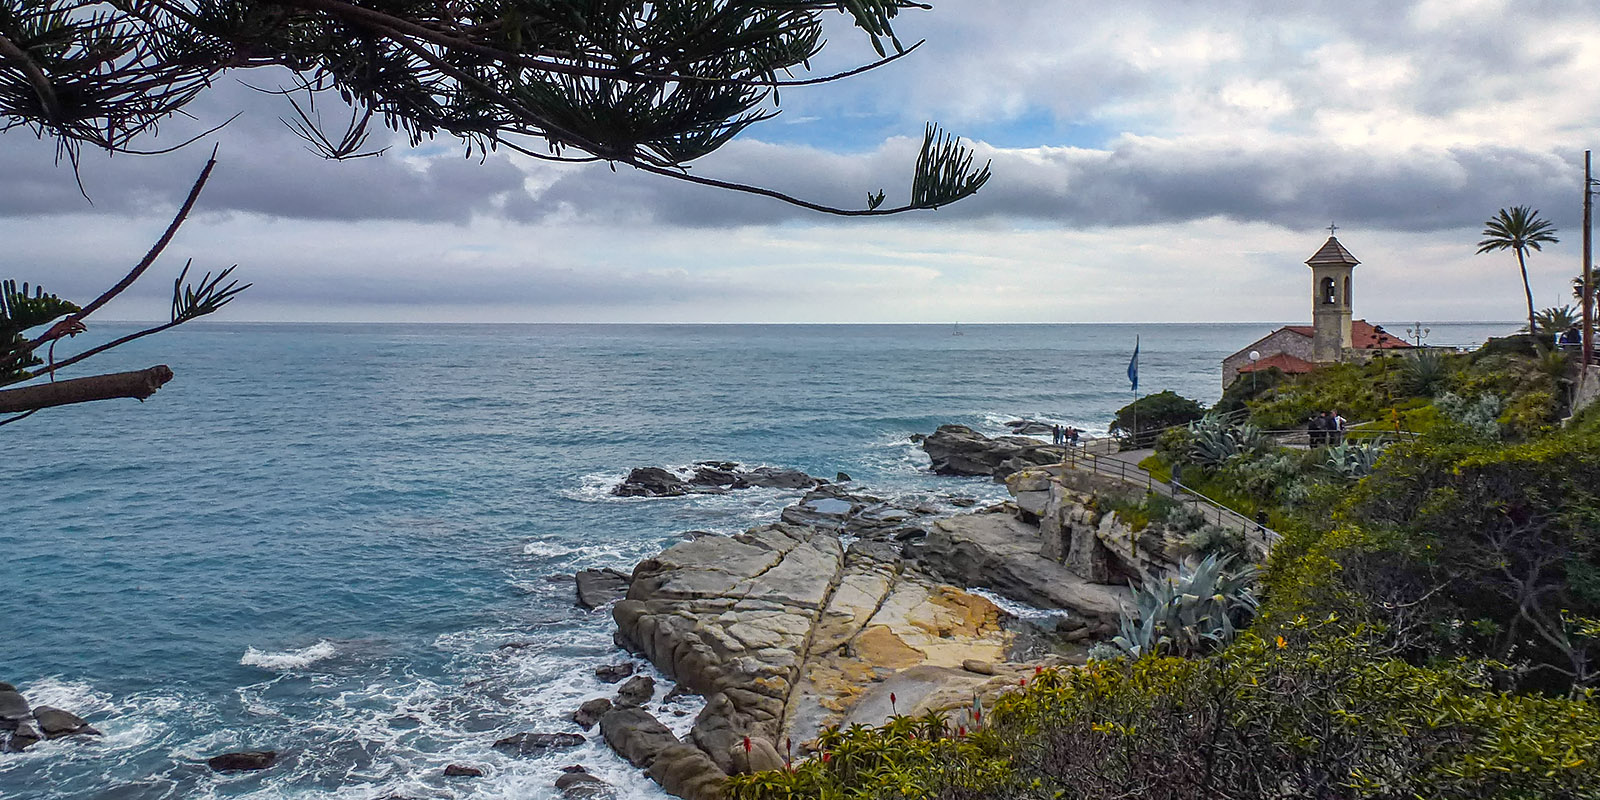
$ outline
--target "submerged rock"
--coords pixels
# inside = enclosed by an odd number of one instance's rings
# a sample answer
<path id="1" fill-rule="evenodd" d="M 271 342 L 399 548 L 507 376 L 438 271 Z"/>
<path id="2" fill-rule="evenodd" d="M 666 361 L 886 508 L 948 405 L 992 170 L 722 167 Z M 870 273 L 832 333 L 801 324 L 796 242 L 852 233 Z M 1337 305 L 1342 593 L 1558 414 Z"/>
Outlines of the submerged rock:
<path id="1" fill-rule="evenodd" d="M 273 765 L 277 757 L 277 751 L 243 751 L 227 753 L 215 756 L 207 760 L 208 766 L 213 770 L 218 772 L 263 770 Z"/>
<path id="2" fill-rule="evenodd" d="M 480 768 L 457 764 L 449 764 L 444 769 L 443 774 L 448 777 L 481 777 L 485 774 Z"/>
<path id="3" fill-rule="evenodd" d="M 570 733 L 546 733 L 524 732 L 496 741 L 493 746 L 498 749 L 514 752 L 519 755 L 538 755 L 554 750 L 576 747 L 588 740 L 582 735 Z"/>

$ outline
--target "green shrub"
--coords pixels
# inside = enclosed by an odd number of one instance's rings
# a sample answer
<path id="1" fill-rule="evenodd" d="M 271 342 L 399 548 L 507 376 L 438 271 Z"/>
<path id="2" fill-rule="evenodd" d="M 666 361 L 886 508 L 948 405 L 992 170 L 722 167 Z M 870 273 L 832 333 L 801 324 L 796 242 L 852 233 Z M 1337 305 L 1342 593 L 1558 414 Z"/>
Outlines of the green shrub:
<path id="1" fill-rule="evenodd" d="M 1594 798 L 1600 795 L 1600 717 L 1592 697 L 1575 700 L 1505 695 L 1491 688 L 1492 672 L 1466 661 L 1422 668 L 1386 657 L 1367 635 L 1340 632 L 1338 624 L 1299 622 L 1270 637 L 1246 634 L 1220 654 L 1203 659 L 1153 658 L 1091 662 L 1087 667 L 1044 671 L 996 702 L 978 729 L 963 731 L 935 718 L 896 719 L 883 728 L 830 731 L 818 739 L 819 754 L 787 770 L 730 779 L 732 800 L 915 798 L 947 800 L 1044 800 L 1048 798 L 1164 798 L 1168 800 L 1277 800 L 1281 798 L 1360 800 L 1515 798 Z"/>
<path id="2" fill-rule="evenodd" d="M 1120 432 L 1130 435 L 1136 447 L 1149 446 L 1154 442 L 1156 431 L 1185 424 L 1200 418 L 1205 409 L 1197 402 L 1168 390 L 1142 397 L 1118 410 L 1110 429 L 1113 433 Z"/>

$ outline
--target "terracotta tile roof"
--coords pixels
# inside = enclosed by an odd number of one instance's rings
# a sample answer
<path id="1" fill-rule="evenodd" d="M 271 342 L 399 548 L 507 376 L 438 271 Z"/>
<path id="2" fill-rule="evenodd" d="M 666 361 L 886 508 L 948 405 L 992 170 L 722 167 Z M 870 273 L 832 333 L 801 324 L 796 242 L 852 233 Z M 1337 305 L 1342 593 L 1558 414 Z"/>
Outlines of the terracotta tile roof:
<path id="1" fill-rule="evenodd" d="M 1306 263 L 1311 266 L 1322 265 L 1345 265 L 1354 266 L 1361 263 L 1332 236 Z"/>
<path id="2" fill-rule="evenodd" d="M 1239 368 L 1238 373 L 1247 373 L 1257 371 L 1263 371 L 1275 367 L 1287 374 L 1301 374 L 1311 372 L 1317 369 L 1317 365 L 1285 353 L 1278 353 Z"/>
<path id="3" fill-rule="evenodd" d="M 1352 320 L 1352 348 L 1357 349 L 1388 349 L 1409 348 L 1411 345 L 1364 320 Z M 1314 327 L 1309 325 L 1289 325 L 1281 329 L 1309 338 L 1314 337 Z"/>
<path id="4" fill-rule="evenodd" d="M 1407 342 L 1384 331 L 1378 326 L 1371 325 L 1364 320 L 1353 320 L 1352 325 L 1352 346 L 1356 349 L 1395 349 L 1412 347 Z"/>

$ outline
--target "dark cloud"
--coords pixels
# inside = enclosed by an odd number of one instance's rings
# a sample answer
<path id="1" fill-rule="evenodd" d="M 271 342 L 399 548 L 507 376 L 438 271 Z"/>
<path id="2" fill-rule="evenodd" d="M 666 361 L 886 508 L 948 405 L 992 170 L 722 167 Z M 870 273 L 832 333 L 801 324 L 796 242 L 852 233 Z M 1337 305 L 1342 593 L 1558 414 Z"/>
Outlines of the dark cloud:
<path id="1" fill-rule="evenodd" d="M 1129 138 L 1110 149 L 980 150 L 981 158 L 992 158 L 994 177 L 976 197 L 912 218 L 937 220 L 998 218 L 1036 221 L 1066 226 L 1140 226 L 1221 217 L 1240 222 L 1264 222 L 1292 228 L 1315 227 L 1331 218 L 1373 229 L 1426 232 L 1476 224 L 1502 205 L 1527 204 L 1547 208 L 1565 223 L 1565 198 L 1571 191 L 1573 165 L 1551 154 L 1496 146 L 1390 150 L 1382 147 L 1344 147 L 1314 140 L 1292 140 L 1264 146 Z M 589 169 L 568 171 L 538 198 L 547 213 L 576 213 L 592 218 L 709 227 L 776 223 L 817 218 L 814 213 L 763 198 L 753 198 L 654 177 Z M 875 154 L 852 158 L 754 143 L 735 143 L 704 166 L 707 174 L 781 189 L 807 199 L 861 208 L 869 188 L 888 187 L 891 202 L 905 199 L 914 150 L 910 142 L 895 142 Z"/>

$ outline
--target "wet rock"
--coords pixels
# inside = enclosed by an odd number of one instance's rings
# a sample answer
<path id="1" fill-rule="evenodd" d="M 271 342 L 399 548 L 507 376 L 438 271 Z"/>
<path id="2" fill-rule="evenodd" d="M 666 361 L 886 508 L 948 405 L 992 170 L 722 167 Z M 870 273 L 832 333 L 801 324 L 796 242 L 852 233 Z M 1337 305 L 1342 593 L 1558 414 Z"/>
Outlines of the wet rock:
<path id="1" fill-rule="evenodd" d="M 662 699 L 662 703 L 669 703 L 681 697 L 691 696 L 693 693 L 688 690 L 681 684 L 674 684 L 673 686 Z"/>
<path id="2" fill-rule="evenodd" d="M 1027 437 L 1009 436 L 989 438 L 963 425 L 944 425 L 921 443 L 930 458 L 932 471 L 942 475 L 988 476 L 1000 481 L 1019 469 L 1062 462 L 1066 450 Z"/>
<path id="3" fill-rule="evenodd" d="M 12 729 L 21 721 L 31 716 L 31 711 L 29 705 L 23 696 L 14 690 L 0 691 L 0 729 Z"/>
<path id="4" fill-rule="evenodd" d="M 16 687 L 8 682 L 0 681 L 0 692 L 13 692 L 17 691 Z"/>
<path id="5" fill-rule="evenodd" d="M 587 740 L 582 735 L 569 733 L 545 733 L 523 732 L 496 741 L 493 746 L 498 749 L 513 752 L 518 755 L 538 755 L 557 749 L 565 749 L 581 745 Z"/>
<path id="6" fill-rule="evenodd" d="M 561 775 L 555 782 L 555 787 L 562 792 L 563 796 L 574 800 L 607 797 L 611 795 L 612 787 L 603 780 L 585 772 L 571 772 Z"/>
<path id="7" fill-rule="evenodd" d="M 10 732 L 8 747 L 11 751 L 20 752 L 36 744 L 45 738 L 31 720 L 21 720 L 16 723 L 16 728 Z"/>
<path id="8" fill-rule="evenodd" d="M 967 659 L 962 662 L 962 668 L 969 672 L 982 675 L 995 675 L 995 668 L 993 664 L 989 662 L 975 659 Z"/>
<path id="9" fill-rule="evenodd" d="M 836 474 L 835 483 L 848 483 L 852 482 L 851 476 L 841 471 Z"/>
<path id="10" fill-rule="evenodd" d="M 636 667 L 634 663 L 629 662 L 619 664 L 598 666 L 594 670 L 595 676 L 604 683 L 616 683 L 634 674 Z"/>
<path id="11" fill-rule="evenodd" d="M 480 768 L 457 764 L 450 764 L 445 767 L 443 774 L 448 777 L 481 777 L 485 774 Z"/>
<path id="12" fill-rule="evenodd" d="M 736 472 L 737 464 L 723 466 L 729 462 L 722 462 L 715 464 L 699 464 L 689 482 L 694 485 L 699 486 L 732 487 L 738 480 L 740 475 Z"/>
<path id="13" fill-rule="evenodd" d="M 664 469 L 656 467 L 634 468 L 621 484 L 613 488 L 612 495 L 624 497 L 657 497 L 680 496 L 688 493 L 687 483 L 675 474 Z"/>
<path id="14" fill-rule="evenodd" d="M 761 487 L 765 488 L 794 489 L 813 488 L 825 482 L 798 470 L 769 467 L 760 467 L 740 474 L 732 488 Z"/>
<path id="15" fill-rule="evenodd" d="M 663 750 L 670 746 L 679 744 L 677 737 L 664 725 L 646 710 L 636 707 L 622 707 L 614 709 L 601 717 L 599 723 L 602 735 L 606 741 L 616 753 L 637 767 L 648 767 Z"/>
<path id="16" fill-rule="evenodd" d="M 100 732 L 89 726 L 85 720 L 67 711 L 49 706 L 39 706 L 34 709 L 34 716 L 39 728 L 48 738 L 53 739 L 76 734 L 96 735 Z"/>
<path id="17" fill-rule="evenodd" d="M 643 706 L 653 697 L 655 690 L 655 683 L 652 677 L 641 675 L 637 675 L 625 682 L 619 689 L 617 695 L 616 706 Z"/>
<path id="18" fill-rule="evenodd" d="M 598 570 L 582 570 L 575 575 L 577 602 L 578 607 L 592 610 L 625 596 L 631 577 L 610 567 Z"/>
<path id="19" fill-rule="evenodd" d="M 696 746 L 680 743 L 666 748 L 658 754 L 648 770 L 648 775 L 669 793 L 688 800 L 721 800 L 724 796 L 722 788 L 727 779 L 727 773 L 703 751 Z"/>
<path id="20" fill-rule="evenodd" d="M 606 698 L 595 698 L 584 702 L 572 716 L 573 721 L 586 731 L 592 728 L 604 714 L 612 710 L 612 702 Z"/>
<path id="21" fill-rule="evenodd" d="M 531 641 L 517 641 L 501 644 L 496 648 L 500 650 L 517 650 L 524 649 L 528 647 L 536 646 L 539 642 Z"/>
<path id="22" fill-rule="evenodd" d="M 950 497 L 949 502 L 953 505 L 959 508 L 969 508 L 975 506 L 979 501 L 975 498 L 962 496 Z"/>
<path id="23" fill-rule="evenodd" d="M 240 751 L 218 755 L 207 760 L 208 766 L 213 770 L 219 772 L 264 770 L 269 767 L 275 762 L 277 755 L 276 751 Z"/>

